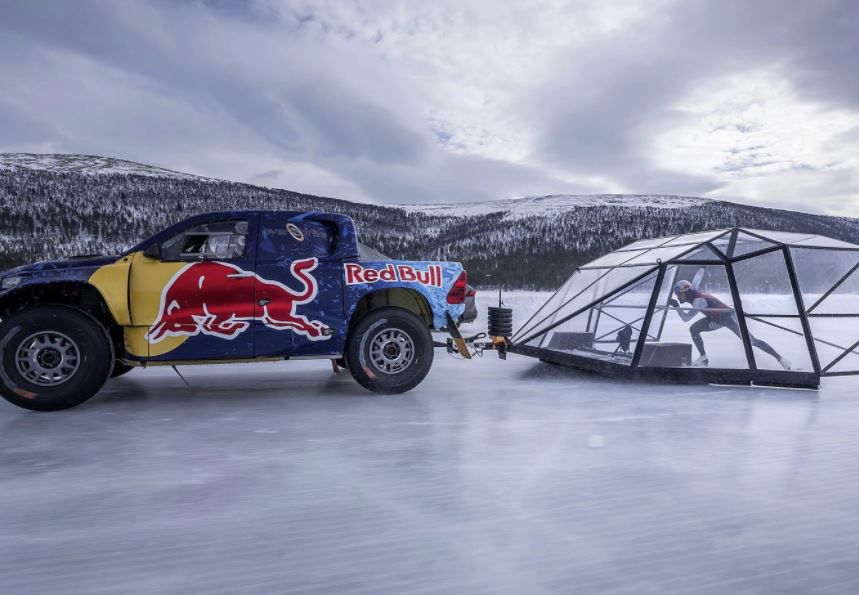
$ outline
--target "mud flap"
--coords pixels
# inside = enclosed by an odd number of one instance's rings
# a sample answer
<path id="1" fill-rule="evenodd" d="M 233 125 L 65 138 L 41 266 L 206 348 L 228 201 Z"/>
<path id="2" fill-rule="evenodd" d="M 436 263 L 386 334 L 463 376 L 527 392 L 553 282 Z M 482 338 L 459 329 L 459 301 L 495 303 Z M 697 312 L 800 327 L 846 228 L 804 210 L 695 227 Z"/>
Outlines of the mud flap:
<path id="1" fill-rule="evenodd" d="M 468 351 L 467 345 L 460 332 L 453 318 L 449 312 L 446 312 L 447 329 L 459 354 L 466 359 L 472 359 L 471 353 Z"/>

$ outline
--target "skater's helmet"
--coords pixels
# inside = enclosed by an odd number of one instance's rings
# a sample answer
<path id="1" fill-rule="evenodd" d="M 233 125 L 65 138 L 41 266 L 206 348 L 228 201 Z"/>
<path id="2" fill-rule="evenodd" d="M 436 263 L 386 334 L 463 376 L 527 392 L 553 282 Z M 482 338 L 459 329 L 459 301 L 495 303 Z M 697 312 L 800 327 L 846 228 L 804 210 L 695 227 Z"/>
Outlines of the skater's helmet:
<path id="1" fill-rule="evenodd" d="M 679 280 L 674 286 L 674 292 L 678 295 L 681 299 L 687 291 L 692 288 L 692 284 L 687 280 Z"/>

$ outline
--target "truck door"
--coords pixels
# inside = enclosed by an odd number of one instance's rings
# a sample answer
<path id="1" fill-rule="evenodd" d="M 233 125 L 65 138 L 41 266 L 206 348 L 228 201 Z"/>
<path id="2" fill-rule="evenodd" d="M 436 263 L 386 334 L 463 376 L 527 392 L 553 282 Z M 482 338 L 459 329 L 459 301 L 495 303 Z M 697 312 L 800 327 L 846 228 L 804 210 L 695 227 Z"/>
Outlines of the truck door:
<path id="1" fill-rule="evenodd" d="M 252 358 L 253 354 L 254 293 L 256 281 L 254 273 L 255 250 L 258 215 L 233 217 L 223 216 L 202 222 L 198 219 L 191 220 L 188 227 L 135 255 L 132 263 L 129 295 L 132 317 L 131 342 L 144 343 L 149 361 L 178 361 Z"/>
<path id="2" fill-rule="evenodd" d="M 333 256 L 338 234 L 337 227 L 321 218 L 315 219 L 312 214 L 299 214 L 271 212 L 261 214 L 256 265 L 257 276 L 256 302 L 258 309 L 254 335 L 255 357 L 306 356 L 340 355 L 345 334 L 341 269 L 339 260 Z"/>

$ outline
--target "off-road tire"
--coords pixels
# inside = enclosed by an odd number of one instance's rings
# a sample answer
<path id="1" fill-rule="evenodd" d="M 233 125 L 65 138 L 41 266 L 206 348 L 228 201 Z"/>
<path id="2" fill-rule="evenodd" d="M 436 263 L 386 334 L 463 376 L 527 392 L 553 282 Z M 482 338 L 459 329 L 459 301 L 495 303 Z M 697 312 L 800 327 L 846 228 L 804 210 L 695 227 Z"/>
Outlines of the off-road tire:
<path id="1" fill-rule="evenodd" d="M 100 390 L 113 369 L 114 356 L 111 343 L 103 326 L 90 316 L 73 308 L 57 305 L 33 306 L 15 313 L 0 324 L 0 394 L 8 401 L 20 407 L 37 411 L 52 411 L 70 408 L 85 402 Z M 40 354 L 39 365 L 52 366 L 59 357 L 62 362 L 76 361 L 74 370 L 66 373 L 64 379 L 52 384 L 40 384 L 44 377 L 38 375 L 23 354 L 40 337 L 62 338 L 62 348 L 53 348 L 51 344 L 31 352 Z M 54 370 L 66 370 L 58 366 Z"/>
<path id="2" fill-rule="evenodd" d="M 113 368 L 110 374 L 111 379 L 119 377 L 124 375 L 133 370 L 135 366 L 130 366 L 119 361 L 120 360 L 114 360 Z"/>
<path id="3" fill-rule="evenodd" d="M 407 392 L 419 384 L 430 370 L 434 354 L 432 336 L 427 324 L 422 318 L 407 310 L 399 308 L 382 308 L 368 312 L 351 330 L 347 341 L 345 357 L 348 370 L 359 384 L 369 391 L 386 394 L 397 394 Z M 409 362 L 396 372 L 400 359 L 404 361 L 410 349 Z"/>

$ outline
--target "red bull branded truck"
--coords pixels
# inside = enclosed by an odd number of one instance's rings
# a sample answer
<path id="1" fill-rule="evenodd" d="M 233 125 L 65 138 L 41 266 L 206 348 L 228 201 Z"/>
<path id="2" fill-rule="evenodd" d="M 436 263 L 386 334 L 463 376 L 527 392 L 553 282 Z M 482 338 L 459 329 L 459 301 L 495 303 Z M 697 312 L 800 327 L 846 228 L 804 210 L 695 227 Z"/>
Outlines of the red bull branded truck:
<path id="1" fill-rule="evenodd" d="M 118 256 L 77 257 L 28 265 L 0 273 L 0 394 L 12 403 L 31 410 L 58 410 L 78 405 L 93 396 L 107 380 L 137 367 L 313 358 L 327 358 L 348 369 L 361 386 L 380 393 L 403 393 L 421 383 L 433 361 L 432 329 L 450 328 L 463 314 L 467 288 L 465 271 L 459 263 L 368 260 L 361 257 L 354 222 L 348 216 L 318 212 L 238 211 L 197 215 L 167 229 Z"/>

